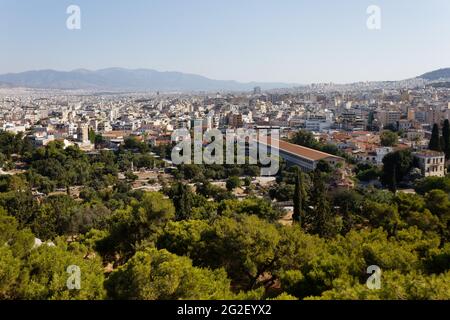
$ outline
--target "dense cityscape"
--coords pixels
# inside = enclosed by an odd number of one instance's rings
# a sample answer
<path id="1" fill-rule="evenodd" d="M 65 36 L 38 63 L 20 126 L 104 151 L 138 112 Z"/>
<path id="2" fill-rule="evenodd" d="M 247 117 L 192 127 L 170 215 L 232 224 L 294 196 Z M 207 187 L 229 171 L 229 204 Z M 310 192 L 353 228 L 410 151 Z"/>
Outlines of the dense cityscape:
<path id="1" fill-rule="evenodd" d="M 11 306 L 16 316 L 23 311 L 50 308 L 48 314 L 85 316 L 97 306 L 121 319 L 136 313 L 180 319 L 247 317 L 252 319 L 282 317 L 283 311 L 303 316 L 310 307 L 315 317 L 336 309 L 359 316 L 388 314 L 384 307 L 389 304 L 400 312 L 421 309 L 431 314 L 450 300 L 450 77 L 449 42 L 443 40 L 450 26 L 448 1 L 432 0 L 422 2 L 377 0 L 317 1 L 285 0 L 281 1 L 136 0 L 132 3 L 95 0 L 20 2 L 0 0 L 0 165 L 0 306 Z M 62 314 L 52 307 L 63 305 Z"/>
<path id="2" fill-rule="evenodd" d="M 0 194 L 2 239 L 11 245 L 2 248 L 2 298 L 11 299 L 265 299 L 269 298 L 290 299 L 317 298 L 334 299 L 449 299 L 449 256 L 450 179 L 447 175 L 447 160 L 450 155 L 450 89 L 431 81 L 417 80 L 399 89 L 397 84 L 367 84 L 358 86 L 312 85 L 291 89 L 263 91 L 259 86 L 250 92 L 190 93 L 111 93 L 17 88 L 1 88 L 0 106 L 1 172 Z M 201 123 L 201 131 L 268 128 L 279 130 L 280 142 L 278 148 L 281 167 L 275 176 L 260 176 L 261 164 L 173 164 L 171 154 L 176 142 L 171 135 L 179 128 L 192 130 L 195 122 Z M 64 276 L 55 278 L 55 274 L 67 272 L 63 262 L 71 259 L 81 265 L 84 285 L 78 290 L 67 290 Z M 383 271 L 383 287 L 375 291 L 366 284 L 367 266 L 376 266 Z M 168 271 L 155 261 L 165 261 L 176 270 Z M 142 274 L 141 263 L 156 264 Z M 167 285 L 168 278 L 177 277 L 177 285 Z M 58 263 L 45 264 L 48 254 Z M 157 278 L 147 283 L 142 277 Z M 410 283 L 420 283 L 420 291 Z"/>

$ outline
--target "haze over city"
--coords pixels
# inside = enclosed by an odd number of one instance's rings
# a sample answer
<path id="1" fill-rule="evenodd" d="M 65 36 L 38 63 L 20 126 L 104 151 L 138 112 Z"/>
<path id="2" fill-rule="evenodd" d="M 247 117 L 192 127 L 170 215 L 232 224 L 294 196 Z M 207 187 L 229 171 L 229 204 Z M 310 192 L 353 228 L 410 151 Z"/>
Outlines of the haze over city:
<path id="1" fill-rule="evenodd" d="M 4 49 L 0 51 L 0 74 L 42 69 L 69 70 L 81 68 L 96 70 L 110 67 L 143 68 L 199 74 L 213 79 L 306 84 L 317 82 L 347 83 L 361 81 L 402 80 L 433 70 L 450 66 L 450 38 L 449 1 L 436 0 L 419 2 L 382 0 L 320 1 L 287 0 L 283 1 L 212 1 L 140 0 L 130 3 L 114 1 L 57 1 L 43 0 L 37 5 L 33 2 L 0 0 L 0 40 Z M 81 30 L 66 29 L 66 8 L 73 3 L 81 8 Z M 366 25 L 368 16 L 365 9 L 374 4 L 381 8 L 381 30 L 369 30 Z"/>

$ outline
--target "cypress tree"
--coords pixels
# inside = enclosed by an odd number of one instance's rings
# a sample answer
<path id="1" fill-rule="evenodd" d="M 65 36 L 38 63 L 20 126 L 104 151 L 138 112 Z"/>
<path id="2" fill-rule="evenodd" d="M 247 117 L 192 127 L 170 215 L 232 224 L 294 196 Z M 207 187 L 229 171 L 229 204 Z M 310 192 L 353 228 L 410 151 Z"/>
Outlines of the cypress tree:
<path id="1" fill-rule="evenodd" d="M 429 144 L 429 150 L 439 151 L 443 150 L 441 149 L 439 133 L 439 128 L 437 124 L 434 124 L 431 137 Z"/>
<path id="2" fill-rule="evenodd" d="M 176 212 L 176 220 L 182 220 L 189 219 L 191 214 L 192 206 L 192 194 L 188 186 L 181 183 L 177 183 L 174 188 L 172 196 L 173 201 Z"/>
<path id="3" fill-rule="evenodd" d="M 93 144 L 95 143 L 96 135 L 95 131 L 91 128 L 89 128 L 89 131 L 88 136 L 91 143 Z"/>
<path id="4" fill-rule="evenodd" d="M 450 123 L 448 119 L 447 118 L 444 122 L 442 133 L 443 133 L 443 148 L 446 156 L 446 160 L 450 158 Z"/>
<path id="5" fill-rule="evenodd" d="M 293 199 L 294 208 L 293 215 L 293 221 L 296 222 L 300 223 L 301 226 L 304 223 L 302 215 L 303 203 L 305 200 L 302 193 L 303 186 L 302 175 L 301 171 L 297 168 L 296 171 L 295 183 L 295 187 Z"/>
<path id="6" fill-rule="evenodd" d="M 397 191 L 397 178 L 396 173 L 397 175 L 396 165 L 394 165 L 392 171 L 392 177 L 391 186 L 391 191 L 395 194 Z"/>
<path id="7" fill-rule="evenodd" d="M 328 199 L 326 198 L 326 194 L 325 185 L 322 177 L 319 171 L 315 171 L 314 176 L 312 195 L 312 203 L 314 207 L 314 211 L 309 218 L 311 225 L 311 232 L 319 235 L 323 237 L 329 237 L 333 235 L 335 227 L 334 224 L 334 217 L 333 217 Z"/>

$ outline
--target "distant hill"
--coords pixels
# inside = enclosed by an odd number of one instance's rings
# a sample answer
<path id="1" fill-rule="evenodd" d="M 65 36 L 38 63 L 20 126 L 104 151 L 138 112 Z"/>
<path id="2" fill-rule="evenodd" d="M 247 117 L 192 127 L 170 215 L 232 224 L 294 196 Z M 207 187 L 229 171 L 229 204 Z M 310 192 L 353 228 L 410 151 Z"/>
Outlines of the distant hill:
<path id="1" fill-rule="evenodd" d="M 216 80 L 210 79 L 199 75 L 176 72 L 161 72 L 149 69 L 137 69 L 109 68 L 95 71 L 80 69 L 69 71 L 41 70 L 37 71 L 30 71 L 19 73 L 12 73 L 0 75 L 0 83 L 7 83 L 12 86 L 21 87 L 51 89 L 81 89 L 127 91 L 229 91 L 246 91 L 258 86 L 265 90 L 270 89 L 291 88 L 297 85 L 282 83 L 259 83 L 255 82 L 245 83 L 241 83 L 236 81 Z"/>
<path id="2" fill-rule="evenodd" d="M 9 83 L 3 82 L 0 81 L 0 88 L 10 88 L 15 87 Z"/>
<path id="3" fill-rule="evenodd" d="M 435 83 L 431 83 L 427 85 L 428 87 L 439 88 L 450 88 L 450 82 L 433 82 Z"/>
<path id="4" fill-rule="evenodd" d="M 442 69 L 441 69 L 426 73 L 418 77 L 419 78 L 432 81 L 443 79 L 450 79 L 450 68 L 444 68 Z"/>

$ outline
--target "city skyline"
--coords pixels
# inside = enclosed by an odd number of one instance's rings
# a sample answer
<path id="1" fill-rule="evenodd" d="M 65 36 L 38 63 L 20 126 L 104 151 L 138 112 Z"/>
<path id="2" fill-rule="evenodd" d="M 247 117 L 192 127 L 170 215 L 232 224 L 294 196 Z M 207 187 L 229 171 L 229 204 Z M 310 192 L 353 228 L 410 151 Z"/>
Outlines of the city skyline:
<path id="1" fill-rule="evenodd" d="M 430 71 L 450 66 L 450 58 L 445 54 L 450 48 L 448 41 L 442 41 L 450 23 L 445 17 L 450 5 L 441 0 L 412 5 L 405 1 L 349 1 L 344 4 L 300 1 L 285 1 L 281 4 L 270 1 L 211 3 L 200 1 L 185 3 L 178 1 L 138 1 L 131 6 L 117 3 L 77 1 L 62 1 L 57 4 L 50 1 L 41 1 L 41 6 L 2 0 L 0 4 L 0 28 L 7 32 L 0 32 L 0 39 L 7 49 L 0 52 L 0 74 L 47 69 L 66 71 L 82 68 L 94 70 L 112 67 L 136 69 L 141 68 L 197 74 L 213 79 L 247 82 L 281 82 L 299 84 L 331 82 L 340 83 L 409 79 Z M 67 7 L 74 4 L 81 8 L 81 30 L 66 29 Z M 366 23 L 369 16 L 366 11 L 370 5 L 378 5 L 381 10 L 381 30 L 368 30 Z"/>

